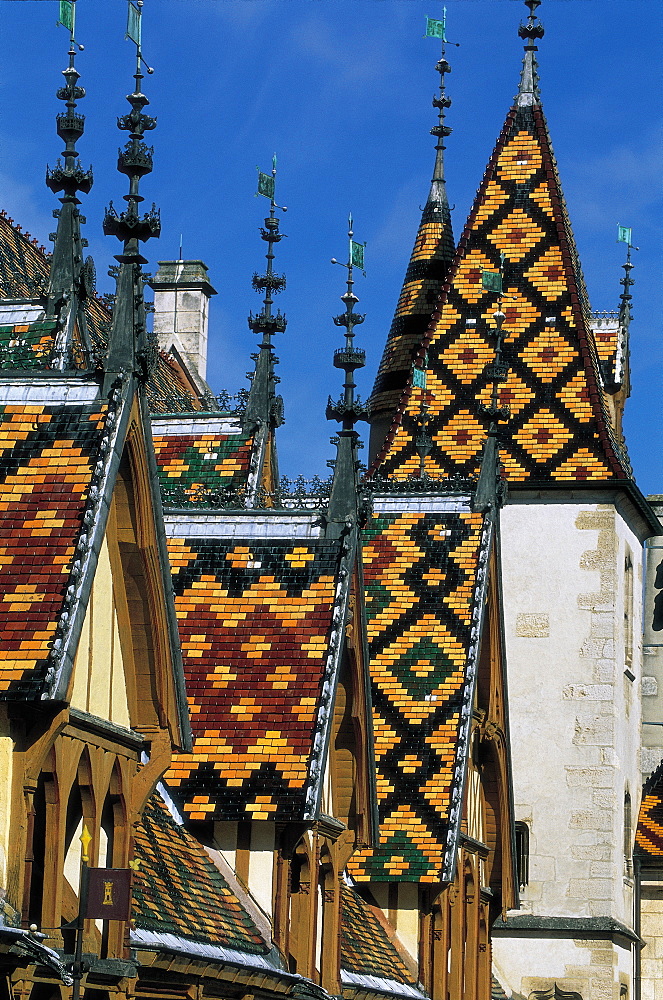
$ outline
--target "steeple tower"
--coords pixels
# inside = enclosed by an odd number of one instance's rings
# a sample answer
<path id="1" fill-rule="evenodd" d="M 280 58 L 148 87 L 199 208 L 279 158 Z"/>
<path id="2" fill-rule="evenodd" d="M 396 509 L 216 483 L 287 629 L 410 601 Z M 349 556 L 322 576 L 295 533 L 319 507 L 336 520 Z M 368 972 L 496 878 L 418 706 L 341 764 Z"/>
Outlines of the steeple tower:
<path id="1" fill-rule="evenodd" d="M 156 118 L 144 114 L 143 110 L 150 102 L 141 89 L 143 60 L 141 44 L 141 24 L 143 0 L 137 0 L 136 8 L 130 1 L 128 37 L 136 44 L 135 90 L 126 97 L 132 111 L 118 119 L 118 129 L 130 132 L 130 137 L 124 149 L 120 149 L 118 157 L 118 170 L 128 176 L 130 183 L 129 193 L 123 197 L 128 207 L 119 214 L 111 202 L 104 218 L 103 228 L 106 235 L 115 235 L 123 244 L 123 252 L 115 257 L 120 264 L 106 366 L 104 393 L 108 392 L 113 382 L 120 376 L 139 374 L 144 378 L 148 375 L 150 366 L 143 289 L 145 278 L 141 265 L 147 262 L 140 252 L 139 243 L 160 234 L 160 217 L 155 205 L 144 215 L 139 215 L 139 205 L 144 199 L 139 193 L 140 178 L 152 171 L 153 148 L 147 146 L 143 138 L 145 132 L 153 130 L 157 123 Z"/>
<path id="2" fill-rule="evenodd" d="M 446 56 L 446 21 L 434 22 L 441 26 L 442 54 L 435 67 L 440 77 L 439 93 L 433 97 L 433 106 L 437 109 L 438 123 L 430 130 L 437 140 L 433 174 L 430 188 L 394 317 L 369 403 L 371 429 L 369 451 L 369 463 L 380 450 L 403 395 L 408 388 L 417 351 L 422 341 L 454 256 L 454 244 L 450 210 L 446 189 L 444 164 L 445 140 L 453 130 L 445 124 L 446 113 L 452 102 L 446 91 L 446 75 L 452 71 Z"/>
<path id="3" fill-rule="evenodd" d="M 364 246 L 353 241 L 353 220 L 350 214 L 348 236 L 349 240 L 348 261 L 346 265 L 332 258 L 332 262 L 347 268 L 347 289 L 341 300 L 346 306 L 345 312 L 333 318 L 335 325 L 345 327 L 345 346 L 334 352 L 334 366 L 345 371 L 344 392 L 336 404 L 329 398 L 326 411 L 327 419 L 338 420 L 342 424 L 337 439 L 337 452 L 329 506 L 327 535 L 336 536 L 348 520 L 356 521 L 357 513 L 358 457 L 358 435 L 355 429 L 356 421 L 368 419 L 367 409 L 355 392 L 354 371 L 365 366 L 365 351 L 354 347 L 354 327 L 364 322 L 365 316 L 353 311 L 359 300 L 354 293 L 354 265 L 363 268 Z"/>
<path id="4" fill-rule="evenodd" d="M 85 90 L 78 85 L 79 74 L 75 67 L 77 44 L 75 40 L 75 3 L 71 6 L 70 21 L 65 26 L 70 30 L 69 65 L 63 72 L 66 84 L 57 91 L 57 97 L 65 103 L 67 110 L 57 115 L 57 134 L 66 143 L 62 154 L 64 162 L 58 159 L 53 169 L 47 168 L 46 183 L 54 193 L 60 193 L 61 208 L 54 213 L 58 219 L 48 287 L 46 317 L 58 321 L 51 364 L 55 368 L 63 370 L 74 366 L 74 337 L 78 337 L 83 356 L 76 359 L 79 365 L 86 362 L 89 348 L 82 305 L 87 293 L 83 257 L 84 242 L 81 237 L 80 224 L 84 220 L 79 211 L 79 192 L 88 193 L 93 185 L 92 170 L 83 171 L 75 145 L 84 132 L 85 117 L 77 111 L 77 102 L 85 96 Z"/>

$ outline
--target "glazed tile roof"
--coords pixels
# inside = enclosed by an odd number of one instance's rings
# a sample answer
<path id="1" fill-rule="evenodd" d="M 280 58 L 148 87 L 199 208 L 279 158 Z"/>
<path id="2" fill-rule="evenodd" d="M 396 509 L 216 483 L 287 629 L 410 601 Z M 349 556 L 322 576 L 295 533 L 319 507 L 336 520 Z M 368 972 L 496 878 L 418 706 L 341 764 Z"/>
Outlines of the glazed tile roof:
<path id="1" fill-rule="evenodd" d="M 483 369 L 493 359 L 495 294 L 482 288 L 481 270 L 497 271 L 504 252 L 505 360 L 511 371 L 500 387 L 499 404 L 510 406 L 511 418 L 503 436 L 501 455 L 509 482 L 567 482 L 629 478 L 630 470 L 623 443 L 615 438 L 602 392 L 596 343 L 589 326 L 589 308 L 546 126 L 540 106 L 515 107 L 509 115 L 491 159 L 459 246 L 445 289 L 419 352 L 420 362 L 428 356 L 427 389 L 406 386 L 384 446 L 373 467 L 383 475 L 405 477 L 418 471 L 419 458 L 414 445 L 422 394 L 426 393 L 430 417 L 427 429 L 434 443 L 425 465 L 429 474 L 473 474 L 478 466 L 486 430 L 477 414 L 478 404 L 488 402 L 490 388 Z"/>
<path id="2" fill-rule="evenodd" d="M 50 262 L 50 257 L 5 216 L 0 213 L 0 300 L 10 298 L 38 299 L 48 287 Z M 46 363 L 52 344 L 53 325 L 42 322 L 0 328 L 0 368 L 34 368 Z M 191 392 L 189 383 L 184 385 L 175 365 L 163 354 L 159 353 L 146 388 L 149 404 L 153 412 L 177 412 L 200 408 Z M 111 315 L 103 301 L 97 297 L 91 297 L 86 302 L 85 315 L 92 348 L 103 353 L 108 340 L 111 320 Z"/>
<path id="3" fill-rule="evenodd" d="M 203 848 L 193 836 L 175 822 L 159 795 L 155 793 L 146 806 L 135 834 L 135 857 L 140 862 L 133 880 L 132 920 L 139 929 L 172 935 L 191 941 L 218 945 L 254 955 L 266 955 L 269 949 L 249 916 Z"/>
<path id="4" fill-rule="evenodd" d="M 231 490 L 246 485 L 252 454 L 253 435 L 244 433 L 237 420 L 237 433 L 222 433 L 218 431 L 183 434 L 171 433 L 170 428 L 167 434 L 155 433 L 153 440 L 159 471 L 159 476 L 165 503 L 176 503 L 180 493 L 182 499 L 193 499 L 201 489 L 206 491 Z"/>
<path id="5" fill-rule="evenodd" d="M 413 979 L 393 944 L 389 939 L 383 927 L 369 906 L 353 888 L 344 884 L 341 891 L 342 906 L 341 941 L 341 965 L 342 971 L 362 976 L 371 976 L 403 984 L 413 984 Z"/>
<path id="6" fill-rule="evenodd" d="M 663 865 L 663 761 L 650 776 L 644 785 L 635 839 L 635 851 L 641 858 L 655 860 Z"/>
<path id="7" fill-rule="evenodd" d="M 61 405 L 25 404 L 0 406 L 0 621 L 0 696 L 4 698 L 37 696 L 45 680 L 46 663 L 63 599 L 97 454 L 103 418 L 102 407 L 98 403 Z"/>
<path id="8" fill-rule="evenodd" d="M 467 696 L 467 672 L 484 516 L 468 512 L 422 513 L 406 512 L 374 515 L 364 532 L 363 562 L 365 576 L 380 835 L 379 847 L 354 854 L 348 868 L 356 881 L 438 881 L 443 866 L 456 758 L 458 752 L 463 698 Z"/>
<path id="9" fill-rule="evenodd" d="M 166 778 L 188 819 L 292 819 L 303 815 L 314 733 L 322 707 L 321 693 L 327 660 L 339 568 L 340 542 L 317 539 L 170 539 L 169 546 L 194 740 L 193 753 L 177 755 Z"/>
<path id="10" fill-rule="evenodd" d="M 446 199 L 441 203 L 437 200 L 429 200 L 424 209 L 419 229 L 369 404 L 372 415 L 385 410 L 395 410 L 410 377 L 413 360 L 425 334 L 448 272 L 454 249 L 449 207 Z"/>

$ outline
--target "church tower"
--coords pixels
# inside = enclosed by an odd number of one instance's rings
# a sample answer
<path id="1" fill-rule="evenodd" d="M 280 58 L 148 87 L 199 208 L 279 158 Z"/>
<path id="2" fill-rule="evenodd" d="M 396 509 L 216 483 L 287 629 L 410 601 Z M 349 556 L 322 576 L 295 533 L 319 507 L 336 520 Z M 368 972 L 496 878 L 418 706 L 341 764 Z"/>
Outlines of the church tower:
<path id="1" fill-rule="evenodd" d="M 621 413 L 628 390 L 628 302 L 617 324 L 599 324 L 590 307 L 541 102 L 536 54 L 544 29 L 536 14 L 541 0 L 526 0 L 529 16 L 519 29 L 526 48 L 518 91 L 498 139 L 426 331 L 409 349 L 406 383 L 392 409 L 375 416 L 372 476 L 406 481 L 419 476 L 477 476 L 486 434 L 480 406 L 490 404 L 489 378 L 499 379 L 498 404 L 510 412 L 498 446 L 509 493 L 501 519 L 501 568 L 504 599 L 516 823 L 520 863 L 521 909 L 495 924 L 494 959 L 499 978 L 516 996 L 554 996 L 556 988 L 588 998 L 631 996 L 635 957 L 634 906 L 631 858 L 639 783 L 641 645 L 639 635 L 643 540 L 656 530 L 656 519 L 634 481 L 621 431 Z M 503 358 L 495 359 L 494 290 L 503 294 Z M 372 399 L 380 399 L 385 375 L 380 371 Z"/>

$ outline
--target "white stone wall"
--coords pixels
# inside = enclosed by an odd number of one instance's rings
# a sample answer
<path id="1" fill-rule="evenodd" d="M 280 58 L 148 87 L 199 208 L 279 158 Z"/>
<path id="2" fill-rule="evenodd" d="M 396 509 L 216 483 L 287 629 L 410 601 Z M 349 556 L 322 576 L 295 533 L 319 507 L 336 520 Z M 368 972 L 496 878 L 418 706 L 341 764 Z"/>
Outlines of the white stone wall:
<path id="1" fill-rule="evenodd" d="M 660 883 L 642 887 L 641 935 L 645 942 L 641 955 L 641 1000 L 663 1000 L 663 888 Z"/>
<path id="2" fill-rule="evenodd" d="M 624 859 L 624 795 L 631 793 L 632 836 L 640 800 L 639 748 L 640 721 L 642 545 L 612 504 L 521 502 L 516 493 L 502 513 L 502 558 L 515 808 L 516 819 L 528 822 L 530 829 L 530 876 L 521 898 L 521 913 L 539 917 L 611 917 L 633 927 L 632 883 Z M 619 996 L 620 970 L 632 963 L 631 952 L 612 944 L 573 944 L 581 965 L 602 967 L 590 997 Z M 550 968 L 535 968 L 534 939 L 523 942 L 497 938 L 496 957 L 515 947 L 522 979 L 559 976 L 562 942 L 535 945 L 544 966 L 550 957 Z M 632 564 L 632 597 L 626 609 L 625 560 Z M 578 966 L 565 954 L 563 966 Z M 522 986 L 511 979 L 510 986 L 518 992 Z"/>

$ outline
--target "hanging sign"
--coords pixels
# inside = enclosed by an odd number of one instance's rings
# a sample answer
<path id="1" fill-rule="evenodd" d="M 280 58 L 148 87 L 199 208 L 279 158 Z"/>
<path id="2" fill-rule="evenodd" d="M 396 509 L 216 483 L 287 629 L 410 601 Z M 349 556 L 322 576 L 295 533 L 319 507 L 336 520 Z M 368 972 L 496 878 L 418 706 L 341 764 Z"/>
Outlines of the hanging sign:
<path id="1" fill-rule="evenodd" d="M 131 869 L 95 868 L 89 868 L 88 900 L 86 911 L 86 917 L 90 919 L 125 920 L 129 919 L 131 896 Z"/>

